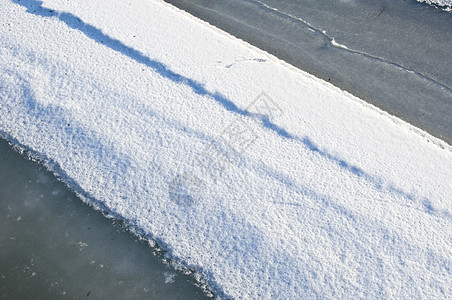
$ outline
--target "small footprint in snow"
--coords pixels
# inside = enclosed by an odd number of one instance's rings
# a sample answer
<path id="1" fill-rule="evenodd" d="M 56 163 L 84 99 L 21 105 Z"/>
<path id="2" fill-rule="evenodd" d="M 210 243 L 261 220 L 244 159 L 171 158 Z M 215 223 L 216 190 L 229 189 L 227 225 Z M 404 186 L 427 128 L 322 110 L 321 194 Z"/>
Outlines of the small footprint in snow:
<path id="1" fill-rule="evenodd" d="M 230 68 L 236 64 L 246 62 L 257 62 L 262 63 L 267 62 L 267 59 L 259 58 L 241 58 L 243 59 L 239 59 L 233 60 L 235 61 L 226 65 L 223 65 L 223 61 L 217 61 L 217 64 L 221 64 L 220 68 L 221 67 L 230 69 L 228 68 Z"/>

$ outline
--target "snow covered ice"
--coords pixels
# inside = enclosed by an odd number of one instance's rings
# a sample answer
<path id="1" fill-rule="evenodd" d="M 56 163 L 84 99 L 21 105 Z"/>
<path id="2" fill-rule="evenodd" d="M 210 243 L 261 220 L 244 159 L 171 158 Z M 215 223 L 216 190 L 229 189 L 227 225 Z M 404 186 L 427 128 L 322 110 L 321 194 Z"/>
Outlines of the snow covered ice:
<path id="1" fill-rule="evenodd" d="M 420 298 L 443 299 L 451 296 L 451 238 L 452 150 L 449 145 L 337 88 L 227 34 L 161 1 L 109 1 L 100 3 L 52 0 L 42 2 L 31 0 L 11 1 L 1 0 L 0 99 L 0 131 L 5 138 L 31 152 L 90 204 L 123 220 L 147 238 L 155 240 L 165 247 L 173 261 L 196 270 L 220 296 L 238 298 Z"/>

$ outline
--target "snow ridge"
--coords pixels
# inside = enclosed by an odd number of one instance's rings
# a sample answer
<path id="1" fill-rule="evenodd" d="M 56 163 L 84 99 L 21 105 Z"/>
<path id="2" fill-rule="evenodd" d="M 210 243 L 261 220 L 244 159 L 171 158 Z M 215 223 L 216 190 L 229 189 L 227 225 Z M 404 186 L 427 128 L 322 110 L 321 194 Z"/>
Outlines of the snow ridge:
<path id="1" fill-rule="evenodd" d="M 443 10 L 448 11 L 452 11 L 452 1 L 450 0 L 417 0 L 417 1 L 422 3 L 426 3 L 433 6 L 443 8 Z"/>
<path id="2" fill-rule="evenodd" d="M 47 0 L 43 3 L 33 0 L 10 1 L 0 0 L 3 8 L 0 12 L 2 22 L 0 57 L 0 131 L 5 138 L 40 158 L 86 201 L 129 224 L 136 232 L 166 248 L 168 257 L 181 266 L 192 269 L 222 297 L 263 299 L 326 298 L 388 298 L 445 299 L 451 294 L 452 185 L 452 150 L 428 135 L 382 112 L 327 83 L 294 68 L 160 1 L 130 1 L 110 0 L 102 2 Z"/>

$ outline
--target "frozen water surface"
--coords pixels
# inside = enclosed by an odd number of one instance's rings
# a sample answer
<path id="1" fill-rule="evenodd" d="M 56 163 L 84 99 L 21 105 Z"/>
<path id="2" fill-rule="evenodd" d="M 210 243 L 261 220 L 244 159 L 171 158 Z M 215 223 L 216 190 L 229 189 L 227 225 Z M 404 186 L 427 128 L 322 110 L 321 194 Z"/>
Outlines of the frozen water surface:
<path id="1" fill-rule="evenodd" d="M 161 254 L 153 253 L 148 244 L 131 235 L 120 222 L 106 218 L 99 212 L 86 205 L 70 191 L 50 173 L 36 163 L 28 160 L 13 151 L 6 141 L 0 138 L 0 299 L 23 299 L 33 297 L 41 299 L 67 298 L 72 299 L 86 298 L 103 299 L 201 299 L 207 298 L 202 290 L 194 285 L 194 277 L 186 275 L 163 263 Z"/>
<path id="2" fill-rule="evenodd" d="M 214 0 L 165 0 L 248 42 L 275 55 L 289 63 L 327 81 L 408 122 L 452 144 L 452 62 L 450 55 L 452 48 L 452 14 L 415 1 L 339 0 L 316 1 L 310 0 L 230 0 L 226 1 Z"/>

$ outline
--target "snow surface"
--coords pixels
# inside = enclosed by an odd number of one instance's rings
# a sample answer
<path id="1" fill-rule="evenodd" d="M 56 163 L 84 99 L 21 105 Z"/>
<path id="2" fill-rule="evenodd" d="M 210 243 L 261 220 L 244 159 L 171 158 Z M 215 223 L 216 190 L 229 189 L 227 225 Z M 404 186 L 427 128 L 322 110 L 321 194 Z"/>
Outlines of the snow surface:
<path id="1" fill-rule="evenodd" d="M 439 6 L 444 7 L 444 10 L 448 11 L 452 11 L 452 0 L 417 0 L 418 2 L 425 3 L 432 5 L 436 5 Z"/>
<path id="2" fill-rule="evenodd" d="M 191 268 L 219 294 L 225 297 L 265 299 L 324 298 L 391 298 L 444 299 L 452 296 L 452 182 L 452 150 L 450 146 L 346 93 L 202 22 L 161 1 L 126 1 L 112 0 L 97 2 L 50 0 L 43 3 L 33 0 L 1 1 L 0 98 L 0 133 L 13 143 L 27 149 L 55 172 L 85 200 L 97 207 L 125 220 L 138 232 L 166 247 L 170 258 L 179 265 Z"/>

